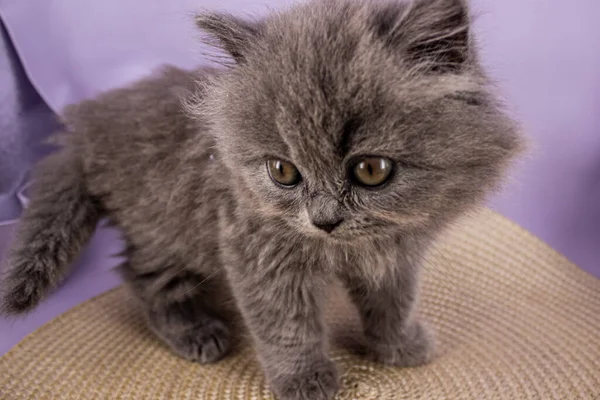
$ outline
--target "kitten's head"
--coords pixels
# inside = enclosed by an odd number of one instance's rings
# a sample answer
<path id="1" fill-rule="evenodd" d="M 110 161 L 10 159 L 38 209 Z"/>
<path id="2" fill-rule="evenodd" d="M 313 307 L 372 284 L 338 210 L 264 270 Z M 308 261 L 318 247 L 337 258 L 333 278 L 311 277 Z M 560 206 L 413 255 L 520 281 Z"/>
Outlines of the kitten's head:
<path id="1" fill-rule="evenodd" d="M 320 0 L 300 5 L 257 22 L 246 22 L 224 14 L 201 15 L 197 23 L 234 59 L 234 64 L 211 83 L 206 99 L 197 109 L 212 125 L 220 154 L 243 196 L 256 208 L 251 211 L 286 221 L 293 229 L 304 234 L 347 240 L 429 228 L 451 219 L 481 200 L 485 194 L 498 186 L 506 168 L 522 145 L 513 123 L 501 110 L 478 63 L 470 32 L 468 11 L 463 0 L 415 0 L 411 2 L 385 1 Z"/>

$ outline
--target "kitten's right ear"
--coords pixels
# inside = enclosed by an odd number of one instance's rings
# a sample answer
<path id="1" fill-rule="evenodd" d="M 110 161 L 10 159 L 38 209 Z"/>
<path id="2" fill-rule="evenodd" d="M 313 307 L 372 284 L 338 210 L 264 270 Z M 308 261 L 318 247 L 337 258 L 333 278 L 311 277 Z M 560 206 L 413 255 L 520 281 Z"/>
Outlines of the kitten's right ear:
<path id="1" fill-rule="evenodd" d="M 260 31 L 259 24 L 240 19 L 225 13 L 208 13 L 206 14 L 201 14 L 196 17 L 196 22 L 199 28 L 216 40 L 218 47 L 230 54 L 237 63 L 241 63 L 245 62 L 245 56 L 246 52 L 253 42 L 258 38 Z"/>
<path id="2" fill-rule="evenodd" d="M 387 46 L 395 50 L 403 49 L 411 61 L 424 67 L 430 72 L 458 72 L 464 64 L 468 62 L 471 52 L 469 11 L 467 5 L 467 0 L 412 0 L 408 3 L 395 1 L 386 3 L 374 14 L 373 25 L 377 36 L 384 40 Z"/>

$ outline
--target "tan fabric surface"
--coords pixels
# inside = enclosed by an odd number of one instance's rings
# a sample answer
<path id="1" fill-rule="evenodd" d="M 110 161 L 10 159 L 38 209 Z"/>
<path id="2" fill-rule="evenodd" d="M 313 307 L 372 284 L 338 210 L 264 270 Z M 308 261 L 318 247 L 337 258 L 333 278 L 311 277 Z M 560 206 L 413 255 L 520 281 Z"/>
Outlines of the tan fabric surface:
<path id="1" fill-rule="evenodd" d="M 514 224 L 489 211 L 483 211 L 446 234 L 428 259 L 423 285 L 422 311 L 438 330 L 440 354 L 433 364 L 415 369 L 391 368 L 367 362 L 335 346 L 331 353 L 341 369 L 342 387 L 338 399 L 600 399 L 600 281 L 580 270 L 537 239 Z M 177 358 L 148 332 L 124 290 L 116 289 L 89 301 L 60 316 L 29 336 L 0 360 L 0 400 L 39 399 L 272 399 L 251 349 L 245 349 L 212 366 L 201 366 Z M 341 295 L 333 302 L 329 319 L 334 331 L 347 333 L 356 329 L 356 320 Z"/>

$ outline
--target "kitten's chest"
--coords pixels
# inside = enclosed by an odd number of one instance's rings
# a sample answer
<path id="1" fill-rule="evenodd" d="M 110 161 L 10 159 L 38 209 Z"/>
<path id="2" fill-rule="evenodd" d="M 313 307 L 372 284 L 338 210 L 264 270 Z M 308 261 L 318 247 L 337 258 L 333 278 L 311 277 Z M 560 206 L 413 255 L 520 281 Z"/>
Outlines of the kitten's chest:
<path id="1" fill-rule="evenodd" d="M 401 265 L 407 250 L 393 240 L 387 241 L 357 243 L 353 245 L 339 246 L 330 246 L 324 251 L 328 254 L 325 258 L 336 275 L 341 276 L 347 276 L 376 281 L 383 279 L 396 269 L 402 267 Z"/>

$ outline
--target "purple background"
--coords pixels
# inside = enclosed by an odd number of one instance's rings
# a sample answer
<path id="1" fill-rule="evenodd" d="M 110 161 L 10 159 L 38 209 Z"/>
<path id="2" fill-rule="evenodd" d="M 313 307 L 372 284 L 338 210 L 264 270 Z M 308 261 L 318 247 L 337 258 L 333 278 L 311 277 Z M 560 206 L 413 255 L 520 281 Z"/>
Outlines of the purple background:
<path id="1" fill-rule="evenodd" d="M 600 277 L 600 94 L 600 2 L 596 0 L 472 0 L 477 32 L 483 51 L 483 60 L 515 115 L 532 141 L 532 152 L 516 169 L 505 191 L 491 200 L 491 206 L 538 236 L 586 270 Z M 41 152 L 32 148 L 37 139 L 51 129 L 51 114 L 46 105 L 56 112 L 67 104 L 129 82 L 146 74 L 154 67 L 167 62 L 188 68 L 206 62 L 206 47 L 200 45 L 192 17 L 198 9 L 224 9 L 244 14 L 258 14 L 289 3 L 284 1 L 100 0 L 0 0 L 0 15 L 12 39 L 18 58 L 11 50 L 5 37 L 0 48 L 0 144 L 0 220 L 18 216 L 19 206 L 12 196 L 23 172 Z M 78 262 L 70 279 L 34 313 L 26 318 L 12 321 L 0 320 L 0 355 L 33 329 L 76 304 L 117 284 L 119 279 L 110 270 L 118 261 L 109 257 L 119 248 L 116 232 L 101 227 L 99 233 Z M 8 244 L 14 225 L 0 223 L 0 256 Z"/>

